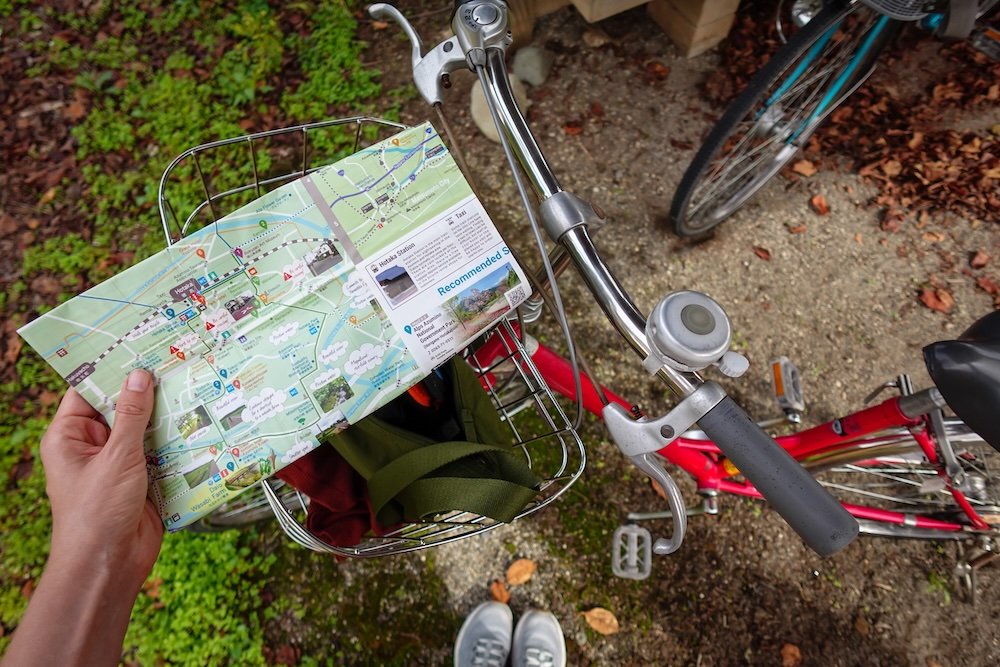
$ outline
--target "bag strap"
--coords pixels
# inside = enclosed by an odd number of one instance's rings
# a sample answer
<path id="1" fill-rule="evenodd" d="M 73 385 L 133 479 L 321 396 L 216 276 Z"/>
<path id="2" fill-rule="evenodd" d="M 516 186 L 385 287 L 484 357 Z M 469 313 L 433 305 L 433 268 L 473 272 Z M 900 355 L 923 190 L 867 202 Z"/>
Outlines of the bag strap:
<path id="1" fill-rule="evenodd" d="M 395 459 L 373 474 L 367 482 L 373 510 L 381 523 L 392 523 L 389 517 L 384 517 L 384 511 L 391 511 L 390 503 L 394 498 L 403 505 L 403 514 L 408 518 L 421 517 L 458 508 L 508 522 L 535 496 L 538 481 L 527 466 L 518 460 L 509 448 L 468 442 L 454 441 L 432 444 L 409 452 Z M 477 459 L 491 471 L 487 475 L 475 470 Z M 441 476 L 430 477 L 431 473 L 440 470 Z"/>

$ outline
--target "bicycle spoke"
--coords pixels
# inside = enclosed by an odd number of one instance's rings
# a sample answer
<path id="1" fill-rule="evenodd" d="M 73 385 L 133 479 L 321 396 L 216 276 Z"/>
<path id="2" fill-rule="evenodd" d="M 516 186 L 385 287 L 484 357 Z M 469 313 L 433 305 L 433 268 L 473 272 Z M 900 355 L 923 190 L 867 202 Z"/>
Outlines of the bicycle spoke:
<path id="1" fill-rule="evenodd" d="M 784 78 L 779 77 L 771 87 L 772 92 L 763 95 L 770 103 L 751 112 L 748 119 L 734 125 L 728 147 L 708 165 L 706 172 L 695 186 L 689 199 L 687 217 L 692 220 L 707 220 L 724 218 L 737 208 L 785 165 L 809 136 L 826 114 L 829 104 L 841 96 L 844 72 L 849 71 L 862 43 L 871 35 L 880 17 L 875 14 L 854 12 L 846 17 L 829 38 L 829 44 L 820 48 L 816 61 L 803 68 L 791 62 L 785 69 Z M 814 58 L 814 52 L 803 52 L 803 57 Z"/>

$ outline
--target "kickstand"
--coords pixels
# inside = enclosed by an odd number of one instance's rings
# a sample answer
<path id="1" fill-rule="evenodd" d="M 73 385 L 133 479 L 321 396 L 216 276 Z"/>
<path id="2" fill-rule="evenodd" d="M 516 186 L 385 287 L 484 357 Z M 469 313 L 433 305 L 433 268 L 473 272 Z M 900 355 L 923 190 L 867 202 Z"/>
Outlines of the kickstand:
<path id="1" fill-rule="evenodd" d="M 959 582 L 959 586 L 966 589 L 969 600 L 974 607 L 977 603 L 977 578 L 979 570 L 1000 558 L 1000 553 L 994 547 L 991 541 L 987 540 L 974 548 L 964 552 L 955 568 L 955 575 Z"/>

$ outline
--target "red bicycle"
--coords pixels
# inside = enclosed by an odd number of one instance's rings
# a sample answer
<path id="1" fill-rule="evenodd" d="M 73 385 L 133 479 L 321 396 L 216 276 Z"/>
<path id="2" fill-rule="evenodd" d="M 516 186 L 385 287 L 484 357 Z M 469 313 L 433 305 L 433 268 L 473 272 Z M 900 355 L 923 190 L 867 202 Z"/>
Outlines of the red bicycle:
<path id="1" fill-rule="evenodd" d="M 621 576 L 641 578 L 649 574 L 651 555 L 671 553 L 680 547 L 689 513 L 717 513 L 720 494 L 766 499 L 817 553 L 830 556 L 860 533 L 897 537 L 976 540 L 981 553 L 966 563 L 969 574 L 992 557 L 1000 497 L 992 472 L 999 461 L 1000 431 L 992 417 L 1000 408 L 1000 312 L 985 317 L 958 340 L 931 345 L 924 351 L 937 387 L 914 391 L 905 375 L 888 384 L 898 395 L 829 422 L 774 439 L 747 417 L 718 384 L 701 377 L 711 367 L 732 378 L 746 370 L 747 360 L 730 348 L 731 326 L 722 306 L 700 292 L 680 291 L 665 296 L 648 317 L 640 312 L 593 245 L 590 233 L 604 222 L 601 210 L 562 189 L 516 104 L 503 59 L 511 40 L 505 3 L 500 0 L 457 2 L 452 24 L 456 34 L 425 53 L 415 30 L 398 10 L 382 3 L 369 8 L 373 16 L 398 22 L 412 41 L 413 78 L 419 93 L 438 111 L 445 133 L 451 136 L 440 107 L 448 73 L 466 67 L 478 75 L 543 261 L 533 280 L 534 295 L 513 317 L 502 321 L 464 352 L 522 451 L 542 479 L 537 498 L 518 516 L 526 516 L 558 498 L 583 472 L 587 454 L 577 431 L 585 410 L 602 417 L 621 452 L 664 488 L 670 512 L 633 515 L 615 534 L 613 569 Z M 321 146 L 336 146 L 351 153 L 401 126 L 386 121 L 361 117 L 327 121 L 225 140 L 191 149 L 174 160 L 161 180 L 159 204 L 167 242 L 222 215 L 223 201 L 241 202 L 271 187 L 305 175 L 320 165 Z M 274 513 L 290 538 L 311 549 L 353 557 L 372 557 L 424 548 L 475 535 L 500 525 L 489 518 L 456 511 L 397 527 L 349 546 L 327 544 L 307 531 L 302 520 L 309 500 L 277 480 L 264 480 L 257 490 L 218 510 L 200 525 L 211 530 L 246 524 Z M 616 393 L 593 382 L 570 334 L 556 279 L 571 264 L 578 270 L 598 306 L 640 359 L 644 369 L 672 388 L 681 400 L 664 417 L 648 417 Z M 786 416 L 779 419 L 798 426 L 804 406 L 798 373 L 790 360 L 773 361 L 776 397 Z M 212 188 L 210 160 L 214 154 L 232 164 L 235 150 L 247 150 L 252 172 L 243 185 Z M 565 336 L 568 354 L 563 358 L 526 331 L 547 304 Z M 691 475 L 702 498 L 699 507 L 688 509 L 665 464 Z M 190 201 L 192 180 L 200 180 L 201 201 L 181 208 L 167 194 L 174 182 Z M 670 537 L 653 540 L 641 521 L 669 517 L 674 524 Z M 269 176 L 257 166 L 295 163 L 292 168 Z M 576 419 L 568 418 L 556 393 L 576 404 Z M 521 169 L 541 204 L 532 206 Z M 944 417 L 946 404 L 962 418 Z M 542 237 L 544 230 L 556 247 L 550 251 Z"/>

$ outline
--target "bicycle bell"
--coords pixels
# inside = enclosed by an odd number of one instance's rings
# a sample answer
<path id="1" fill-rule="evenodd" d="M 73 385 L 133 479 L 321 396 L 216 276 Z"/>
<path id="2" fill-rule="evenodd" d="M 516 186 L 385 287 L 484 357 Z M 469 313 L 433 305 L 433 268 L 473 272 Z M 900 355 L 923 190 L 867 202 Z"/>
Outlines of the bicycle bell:
<path id="1" fill-rule="evenodd" d="M 668 294 L 655 306 L 646 322 L 645 333 L 650 346 L 650 356 L 644 362 L 644 367 L 653 374 L 665 365 L 681 371 L 699 371 L 710 365 L 716 365 L 723 374 L 736 378 L 745 372 L 749 364 L 745 357 L 729 349 L 732 332 L 730 320 L 720 305 L 714 300 L 701 292 L 685 290 Z"/>

